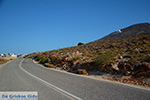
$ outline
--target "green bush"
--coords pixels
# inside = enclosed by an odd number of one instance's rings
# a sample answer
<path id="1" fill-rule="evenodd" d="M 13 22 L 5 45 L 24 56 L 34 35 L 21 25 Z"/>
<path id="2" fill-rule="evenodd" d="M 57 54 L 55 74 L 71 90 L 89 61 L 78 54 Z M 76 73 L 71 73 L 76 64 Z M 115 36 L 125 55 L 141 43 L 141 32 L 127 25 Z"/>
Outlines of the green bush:
<path id="1" fill-rule="evenodd" d="M 104 64 L 108 64 L 116 55 L 116 53 L 111 52 L 108 52 L 101 54 L 96 57 L 94 61 L 95 65 L 100 67 L 104 65 Z"/>
<path id="2" fill-rule="evenodd" d="M 80 43 L 79 41 L 78 46 L 83 45 L 85 44 L 81 42 Z"/>
<path id="3" fill-rule="evenodd" d="M 51 63 L 51 59 L 49 58 L 47 57 L 49 56 L 43 55 L 41 57 L 40 55 L 39 62 L 42 64 L 47 63 Z"/>
<path id="4" fill-rule="evenodd" d="M 128 61 L 130 64 L 134 64 L 137 63 L 137 58 L 130 58 L 130 60 Z"/>

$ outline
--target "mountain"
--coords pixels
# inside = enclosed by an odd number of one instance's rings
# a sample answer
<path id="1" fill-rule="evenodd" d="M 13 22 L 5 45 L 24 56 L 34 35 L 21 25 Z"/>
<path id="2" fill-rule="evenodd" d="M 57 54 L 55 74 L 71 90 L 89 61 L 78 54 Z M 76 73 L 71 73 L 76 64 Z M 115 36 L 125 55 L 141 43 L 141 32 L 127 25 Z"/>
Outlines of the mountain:
<path id="1" fill-rule="evenodd" d="M 141 23 L 139 24 L 135 24 L 123 29 L 121 29 L 110 34 L 98 40 L 95 41 L 99 42 L 109 40 L 113 40 L 125 38 L 133 37 L 146 34 L 150 34 L 150 23 Z"/>

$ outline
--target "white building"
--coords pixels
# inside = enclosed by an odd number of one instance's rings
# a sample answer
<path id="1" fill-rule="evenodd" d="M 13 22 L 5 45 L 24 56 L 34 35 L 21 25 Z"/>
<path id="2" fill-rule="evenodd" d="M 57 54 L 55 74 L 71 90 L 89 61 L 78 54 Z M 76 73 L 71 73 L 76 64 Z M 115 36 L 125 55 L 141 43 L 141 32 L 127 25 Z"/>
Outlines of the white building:
<path id="1" fill-rule="evenodd" d="M 0 54 L 0 56 L 4 56 L 4 54 Z"/>
<path id="2" fill-rule="evenodd" d="M 11 54 L 11 57 L 17 57 L 17 55 L 13 54 Z"/>

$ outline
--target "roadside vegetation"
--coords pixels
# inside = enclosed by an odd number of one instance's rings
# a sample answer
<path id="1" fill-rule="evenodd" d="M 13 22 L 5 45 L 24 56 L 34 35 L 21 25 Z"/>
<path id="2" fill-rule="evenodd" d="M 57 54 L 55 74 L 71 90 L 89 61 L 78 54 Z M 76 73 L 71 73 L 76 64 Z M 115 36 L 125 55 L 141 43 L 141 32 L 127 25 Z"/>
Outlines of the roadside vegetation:
<path id="1" fill-rule="evenodd" d="M 94 64 L 98 67 L 103 67 L 105 65 L 110 63 L 110 61 L 114 59 L 115 56 L 116 58 L 117 54 L 117 53 L 109 51 L 110 52 L 107 52 L 100 54 L 99 55 L 95 57 L 94 62 Z"/>
<path id="2" fill-rule="evenodd" d="M 11 60 L 1 59 L 0 60 L 0 64 L 3 64 Z"/>
<path id="3" fill-rule="evenodd" d="M 6 63 L 11 60 L 17 59 L 17 57 L 13 57 L 4 55 L 5 56 L 0 56 L 0 64 L 2 64 Z"/>

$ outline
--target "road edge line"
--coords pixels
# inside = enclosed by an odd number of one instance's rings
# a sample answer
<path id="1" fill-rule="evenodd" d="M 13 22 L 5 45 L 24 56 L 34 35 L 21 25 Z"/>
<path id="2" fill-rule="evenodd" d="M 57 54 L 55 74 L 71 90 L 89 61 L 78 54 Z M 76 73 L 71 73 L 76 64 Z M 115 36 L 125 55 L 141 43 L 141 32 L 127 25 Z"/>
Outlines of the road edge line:
<path id="1" fill-rule="evenodd" d="M 21 65 L 23 64 L 21 63 L 25 60 L 23 59 L 19 64 L 19 68 L 20 68 L 27 74 L 31 76 L 37 80 L 42 82 L 44 84 L 62 93 L 73 98 L 73 99 L 82 100 L 84 100 L 70 93 L 55 86 L 51 84 L 46 81 L 45 81 L 38 77 L 30 73 L 24 69 L 23 69 Z"/>
<path id="2" fill-rule="evenodd" d="M 64 71 L 51 68 L 44 67 L 44 66 L 40 64 L 40 65 L 36 63 L 33 63 L 41 67 L 46 69 L 55 71 L 68 74 L 76 76 L 81 77 L 92 79 L 101 81 L 106 82 L 110 82 L 110 83 L 122 85 L 130 87 L 139 89 L 144 90 L 150 91 L 150 88 L 147 88 L 139 86 L 128 84 L 117 82 L 108 80 L 102 79 L 97 78 L 84 75 L 80 75 L 68 72 Z"/>

